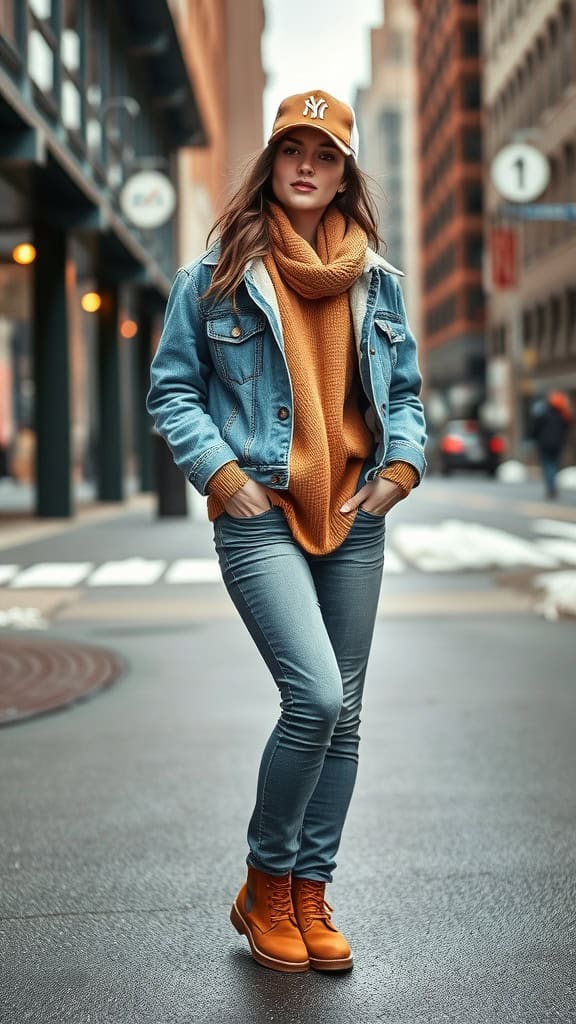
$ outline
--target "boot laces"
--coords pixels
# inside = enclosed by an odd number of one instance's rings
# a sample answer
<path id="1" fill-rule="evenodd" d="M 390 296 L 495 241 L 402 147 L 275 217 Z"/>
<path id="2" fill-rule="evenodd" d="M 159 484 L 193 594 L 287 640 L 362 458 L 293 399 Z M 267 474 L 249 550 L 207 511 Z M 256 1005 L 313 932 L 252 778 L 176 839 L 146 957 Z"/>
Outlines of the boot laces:
<path id="1" fill-rule="evenodd" d="M 324 885 L 310 880 L 304 880 L 301 886 L 300 891 L 301 908 L 304 915 L 308 920 L 316 919 L 330 921 L 333 908 L 325 899 L 324 890 Z"/>
<path id="2" fill-rule="evenodd" d="M 289 919 L 293 916 L 293 911 L 289 876 L 285 877 L 270 878 L 267 884 L 271 924 L 275 924 L 284 919 Z"/>

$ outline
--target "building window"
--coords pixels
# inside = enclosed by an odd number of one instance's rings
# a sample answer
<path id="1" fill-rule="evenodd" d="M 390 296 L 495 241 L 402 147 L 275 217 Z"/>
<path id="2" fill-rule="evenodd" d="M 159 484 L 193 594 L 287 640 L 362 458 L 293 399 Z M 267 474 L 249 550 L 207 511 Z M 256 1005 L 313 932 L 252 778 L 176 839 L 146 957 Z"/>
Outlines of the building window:
<path id="1" fill-rule="evenodd" d="M 563 345 L 562 343 L 563 339 L 561 330 L 562 326 L 562 318 L 561 301 L 559 297 L 553 296 L 550 300 L 549 306 L 550 324 L 550 340 L 551 356 L 557 356 L 562 354 Z"/>
<path id="2" fill-rule="evenodd" d="M 482 140 L 480 128 L 465 128 L 462 133 L 462 157 L 465 162 L 479 162 L 482 158 Z"/>
<path id="3" fill-rule="evenodd" d="M 62 9 L 62 30 L 60 43 L 62 68 L 62 87 L 61 91 L 62 119 L 64 126 L 70 130 L 81 134 L 84 118 L 82 92 L 83 66 L 83 37 L 80 6 L 76 0 L 63 0 Z"/>
<path id="4" fill-rule="evenodd" d="M 567 293 L 567 338 L 570 352 L 576 352 L 576 289 L 570 288 Z"/>
<path id="5" fill-rule="evenodd" d="M 572 12 L 571 5 L 567 3 L 563 3 L 561 9 L 561 25 L 560 44 L 561 52 L 560 56 L 561 70 L 561 85 L 562 89 L 566 88 L 574 79 L 573 59 L 574 41 L 574 32 L 572 26 Z"/>
<path id="6" fill-rule="evenodd" d="M 481 103 L 480 82 L 478 76 L 464 78 L 462 84 L 462 108 L 468 110 L 476 110 L 480 108 Z"/>
<path id="7" fill-rule="evenodd" d="M 51 18 L 52 12 L 52 7 L 51 0 L 29 0 L 29 7 L 33 14 L 40 20 L 47 20 Z"/>
<path id="8" fill-rule="evenodd" d="M 69 71 L 78 72 L 81 65 L 81 52 L 79 16 L 78 6 L 75 0 L 65 0 L 63 7 L 63 24 L 61 38 L 61 59 L 63 64 Z"/>
<path id="9" fill-rule="evenodd" d="M 471 269 L 481 269 L 482 265 L 483 247 L 483 240 L 482 236 L 469 235 L 465 237 L 464 252 L 464 263 L 466 268 Z"/>
<path id="10" fill-rule="evenodd" d="M 482 321 L 484 309 L 484 294 L 482 288 L 474 286 L 466 290 L 466 316 L 468 320 L 475 322 Z"/>
<path id="11" fill-rule="evenodd" d="M 467 26 L 462 29 L 461 40 L 461 52 L 463 57 L 479 57 L 479 37 L 478 28 L 471 26 Z"/>
<path id="12" fill-rule="evenodd" d="M 482 214 L 482 184 L 479 182 L 465 182 L 464 187 L 464 212 L 468 214 Z"/>
<path id="13" fill-rule="evenodd" d="M 34 29 L 30 32 L 28 44 L 28 71 L 31 79 L 42 93 L 52 93 L 54 86 L 54 55 L 51 48 L 39 31 Z"/>

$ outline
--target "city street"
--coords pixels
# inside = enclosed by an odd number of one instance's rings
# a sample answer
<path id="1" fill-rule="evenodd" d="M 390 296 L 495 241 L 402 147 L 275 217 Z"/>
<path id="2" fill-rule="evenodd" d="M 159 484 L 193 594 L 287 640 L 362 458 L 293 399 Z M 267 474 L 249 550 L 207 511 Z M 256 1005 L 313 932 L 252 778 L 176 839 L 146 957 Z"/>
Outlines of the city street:
<path id="1" fill-rule="evenodd" d="M 574 619 L 547 620 L 535 607 L 534 574 L 574 567 L 576 501 L 572 491 L 553 504 L 541 500 L 539 482 L 511 486 L 484 480 L 431 478 L 389 516 L 389 567 L 385 576 L 363 714 L 361 771 L 329 900 L 355 951 L 355 969 L 349 975 L 281 975 L 258 968 L 228 920 L 229 906 L 244 876 L 245 836 L 260 752 L 276 715 L 276 693 L 215 572 L 210 526 L 201 520 L 157 520 L 147 499 L 113 515 L 63 524 L 13 524 L 3 532 L 0 640 L 90 644 L 120 656 L 126 671 L 114 685 L 66 709 L 1 729 L 0 1018 L 4 1024 L 125 1024 L 211 1024 L 215 1021 L 363 1022 L 538 1024 L 576 1021 L 574 978 L 576 865 Z M 430 561 L 431 542 L 441 540 L 458 561 L 441 570 Z M 19 631 L 9 624 L 15 609 L 34 609 L 39 629 Z M 491 538 L 493 555 L 481 554 Z"/>

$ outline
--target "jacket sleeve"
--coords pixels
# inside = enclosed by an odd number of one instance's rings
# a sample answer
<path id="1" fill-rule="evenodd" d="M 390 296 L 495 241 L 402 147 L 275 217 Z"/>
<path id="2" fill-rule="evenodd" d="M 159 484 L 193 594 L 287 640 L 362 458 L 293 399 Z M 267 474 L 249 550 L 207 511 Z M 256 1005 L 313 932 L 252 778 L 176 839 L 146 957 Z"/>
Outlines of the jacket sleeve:
<path id="1" fill-rule="evenodd" d="M 208 382 L 211 371 L 211 362 L 203 325 L 199 312 L 198 295 L 193 275 L 180 268 L 173 283 L 166 310 L 163 329 L 159 345 L 151 365 L 151 386 L 147 398 L 147 408 L 153 418 L 156 429 L 168 444 L 176 464 L 201 494 L 207 493 L 207 483 L 214 473 L 224 464 L 236 459 L 235 453 L 222 438 L 216 425 L 207 411 Z"/>
<path id="2" fill-rule="evenodd" d="M 386 466 L 395 461 L 401 461 L 412 465 L 416 470 L 421 480 L 426 468 L 424 449 L 426 441 L 426 430 L 423 406 L 420 397 L 422 379 L 418 363 L 416 341 L 408 323 L 403 295 L 399 283 L 395 281 L 398 312 L 405 324 L 405 340 L 400 344 L 396 365 L 392 374 L 389 395 L 389 435 L 386 456 Z"/>

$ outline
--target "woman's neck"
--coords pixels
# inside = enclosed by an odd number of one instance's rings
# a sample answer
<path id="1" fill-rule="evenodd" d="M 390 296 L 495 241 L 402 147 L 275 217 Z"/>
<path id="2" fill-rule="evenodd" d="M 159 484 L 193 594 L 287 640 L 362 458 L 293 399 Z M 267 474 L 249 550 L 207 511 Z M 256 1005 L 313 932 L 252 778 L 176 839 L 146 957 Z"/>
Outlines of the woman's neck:
<path id="1" fill-rule="evenodd" d="M 294 231 L 307 242 L 316 251 L 317 233 L 318 226 L 322 218 L 324 211 L 315 211 L 311 213 L 289 210 L 284 207 L 284 211 Z"/>

